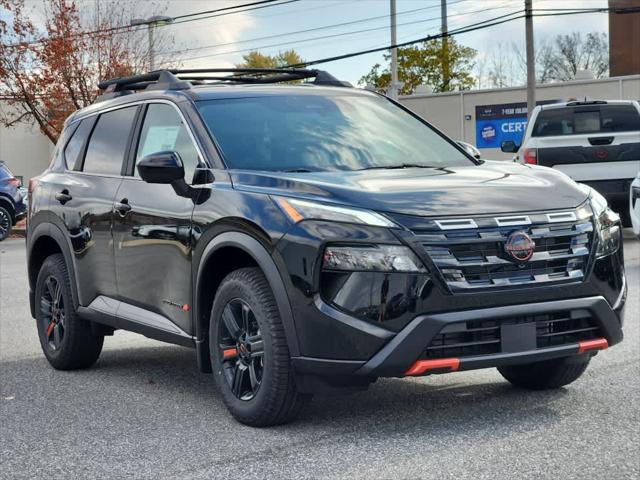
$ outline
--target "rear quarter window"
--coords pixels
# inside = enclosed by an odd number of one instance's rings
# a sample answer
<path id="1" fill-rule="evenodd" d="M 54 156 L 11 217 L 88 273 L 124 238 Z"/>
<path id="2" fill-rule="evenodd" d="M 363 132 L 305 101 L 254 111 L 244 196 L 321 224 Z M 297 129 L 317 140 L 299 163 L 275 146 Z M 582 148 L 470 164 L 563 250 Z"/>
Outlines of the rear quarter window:
<path id="1" fill-rule="evenodd" d="M 77 126 L 71 137 L 64 148 L 64 157 L 66 168 L 69 170 L 73 170 L 80 155 L 87 138 L 90 134 L 93 123 L 93 119 L 89 118 L 81 121 Z"/>
<path id="2" fill-rule="evenodd" d="M 82 170 L 84 172 L 111 175 L 120 175 L 126 150 L 132 129 L 135 116 L 138 106 L 133 106 L 111 111 L 101 114 L 95 126 L 87 147 Z"/>
<path id="3" fill-rule="evenodd" d="M 632 131 L 640 131 L 640 115 L 634 105 L 587 105 L 583 106 L 560 108 L 552 108 L 540 111 L 533 129 L 532 136 L 537 137 L 605 133 L 616 133 Z"/>

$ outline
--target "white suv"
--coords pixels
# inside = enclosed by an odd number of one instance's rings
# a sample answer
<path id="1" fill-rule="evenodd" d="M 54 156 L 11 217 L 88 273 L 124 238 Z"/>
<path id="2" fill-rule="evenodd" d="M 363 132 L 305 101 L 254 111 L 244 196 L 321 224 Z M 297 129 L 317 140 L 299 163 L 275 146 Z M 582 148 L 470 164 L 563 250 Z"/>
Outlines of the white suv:
<path id="1" fill-rule="evenodd" d="M 640 170 L 637 176 L 633 182 L 631 186 L 630 195 L 630 202 L 629 207 L 631 220 L 634 233 L 640 238 Z"/>
<path id="2" fill-rule="evenodd" d="M 502 142 L 501 151 L 516 153 L 514 160 L 523 163 L 552 167 L 563 172 L 575 180 L 593 187 L 605 197 L 614 210 L 620 213 L 625 224 L 629 225 L 629 197 L 630 185 L 640 169 L 640 104 L 636 101 L 600 101 L 568 102 L 538 106 L 534 109 L 524 135 L 522 145 L 518 146 L 512 141 Z"/>

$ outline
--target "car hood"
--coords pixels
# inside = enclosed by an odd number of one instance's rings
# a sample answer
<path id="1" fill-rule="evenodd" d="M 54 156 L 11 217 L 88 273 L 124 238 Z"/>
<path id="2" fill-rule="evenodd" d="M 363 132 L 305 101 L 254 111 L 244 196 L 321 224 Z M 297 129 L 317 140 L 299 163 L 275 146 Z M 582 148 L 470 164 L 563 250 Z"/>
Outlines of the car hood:
<path id="1" fill-rule="evenodd" d="M 235 170 L 230 172 L 234 188 L 241 190 L 318 200 L 330 203 L 355 206 L 390 213 L 423 216 L 440 216 L 503 213 L 563 209 L 580 206 L 589 195 L 567 176 L 550 168 L 522 165 L 510 162 L 486 161 L 482 164 L 460 167 L 430 168 L 380 169 L 357 171 L 294 173 L 243 171 Z"/>

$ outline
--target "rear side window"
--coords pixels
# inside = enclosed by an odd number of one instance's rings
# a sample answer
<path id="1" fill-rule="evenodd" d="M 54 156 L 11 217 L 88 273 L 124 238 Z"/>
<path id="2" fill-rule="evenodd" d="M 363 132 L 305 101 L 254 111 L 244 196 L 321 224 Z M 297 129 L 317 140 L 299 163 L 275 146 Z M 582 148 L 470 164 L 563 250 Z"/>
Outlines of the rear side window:
<path id="1" fill-rule="evenodd" d="M 558 108 L 553 108 L 541 111 L 536 120 L 532 135 L 537 137 L 603 133 L 616 133 L 632 131 L 640 131 L 640 115 L 634 105 L 599 105 L 595 106 L 589 106 Z"/>
<path id="2" fill-rule="evenodd" d="M 85 172 L 115 175 L 120 175 L 128 141 L 132 128 L 137 106 L 133 106 L 108 112 L 101 114 L 93 130 L 87 149 L 82 170 Z"/>
<path id="3" fill-rule="evenodd" d="M 64 153 L 64 157 L 67 170 L 73 170 L 87 138 L 90 133 L 93 123 L 92 119 L 83 119 L 80 123 L 65 146 Z"/>

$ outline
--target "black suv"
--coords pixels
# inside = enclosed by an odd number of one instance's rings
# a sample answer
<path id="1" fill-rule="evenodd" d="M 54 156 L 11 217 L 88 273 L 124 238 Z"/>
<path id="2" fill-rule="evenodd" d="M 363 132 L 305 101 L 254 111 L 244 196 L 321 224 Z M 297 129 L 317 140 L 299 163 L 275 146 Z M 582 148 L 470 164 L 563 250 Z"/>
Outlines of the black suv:
<path id="1" fill-rule="evenodd" d="M 45 356 L 56 369 L 87 368 L 99 358 L 104 336 L 122 328 L 159 340 L 195 348 L 200 370 L 212 373 L 226 405 L 237 420 L 256 427 L 287 422 L 314 393 L 365 388 L 379 377 L 404 377 L 494 367 L 512 384 L 533 389 L 558 388 L 579 378 L 596 352 L 621 341 L 626 290 L 619 219 L 599 194 L 556 171 L 543 167 L 477 160 L 412 112 L 381 95 L 348 87 L 325 72 L 313 70 L 204 70 L 159 71 L 100 83 L 104 91 L 95 104 L 69 117 L 49 168 L 33 182 L 27 243 L 30 301 Z"/>

